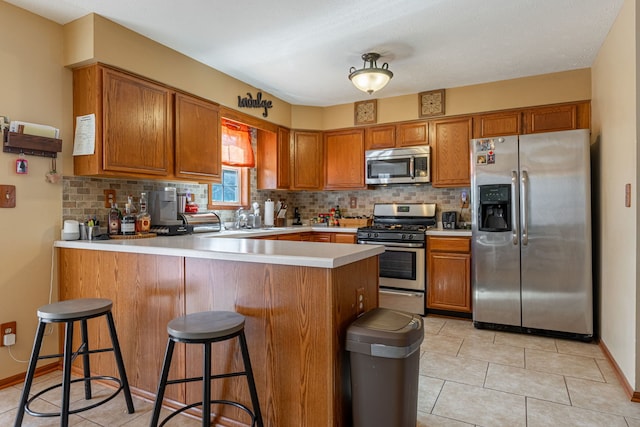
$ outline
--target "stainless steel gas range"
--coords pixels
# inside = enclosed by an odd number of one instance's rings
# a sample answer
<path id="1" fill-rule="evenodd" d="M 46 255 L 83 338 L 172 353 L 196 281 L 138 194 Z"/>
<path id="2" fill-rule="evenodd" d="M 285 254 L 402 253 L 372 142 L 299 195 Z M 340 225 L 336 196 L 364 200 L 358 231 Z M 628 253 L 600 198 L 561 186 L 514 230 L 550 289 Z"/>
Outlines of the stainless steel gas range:
<path id="1" fill-rule="evenodd" d="M 385 252 L 379 256 L 379 284 L 380 288 L 379 303 L 381 307 L 396 309 L 418 314 L 425 315 L 425 303 L 427 286 L 426 265 L 426 229 L 436 225 L 436 205 L 431 203 L 411 203 L 407 204 L 394 203 L 390 204 L 375 204 L 373 222 L 370 227 L 359 228 L 357 232 L 358 244 L 376 244 L 385 246 Z"/>

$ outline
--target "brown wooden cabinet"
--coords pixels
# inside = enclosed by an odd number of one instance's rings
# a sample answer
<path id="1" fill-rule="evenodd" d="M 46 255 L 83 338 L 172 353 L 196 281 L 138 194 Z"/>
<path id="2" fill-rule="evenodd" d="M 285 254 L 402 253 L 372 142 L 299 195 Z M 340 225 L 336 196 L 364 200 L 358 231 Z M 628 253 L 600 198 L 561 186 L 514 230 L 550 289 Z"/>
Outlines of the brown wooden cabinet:
<path id="1" fill-rule="evenodd" d="M 95 150 L 93 154 L 74 156 L 74 174 L 79 175 L 91 175 L 153 177 L 165 177 L 173 175 L 173 91 L 161 85 L 97 64 L 86 67 L 75 69 L 73 74 L 73 117 L 95 114 Z"/>
<path id="2" fill-rule="evenodd" d="M 477 115 L 473 117 L 473 138 L 487 138 L 511 135 L 517 135 L 522 133 L 522 113 L 519 111 L 506 111 L 508 112 L 503 112 Z"/>
<path id="3" fill-rule="evenodd" d="M 472 309 L 471 304 L 470 255 L 470 237 L 443 237 L 427 236 L 427 259 L 428 273 L 427 308 L 440 310 L 470 313 Z"/>
<path id="4" fill-rule="evenodd" d="M 220 181 L 221 175 L 221 153 L 220 124 L 219 109 L 217 105 L 182 93 L 177 93 L 175 97 L 175 177 L 204 181 Z"/>
<path id="5" fill-rule="evenodd" d="M 324 133 L 324 167 L 325 171 L 324 182 L 324 188 L 329 190 L 352 189 L 366 189 L 364 175 L 364 131 L 361 129 L 351 129 L 343 131 L 330 132 Z"/>
<path id="6" fill-rule="evenodd" d="M 473 138 L 487 138 L 499 136 L 525 134 L 590 128 L 590 101 L 584 101 L 578 102 L 509 110 L 473 115 Z"/>
<path id="7" fill-rule="evenodd" d="M 428 121 L 419 121 L 417 122 L 411 122 L 387 125 L 369 127 L 365 129 L 365 150 L 404 147 L 428 144 Z"/>
<path id="8" fill-rule="evenodd" d="M 322 133 L 311 131 L 294 131 L 291 143 L 291 189 L 296 190 L 321 190 L 323 186 L 323 152 Z"/>
<path id="9" fill-rule="evenodd" d="M 334 233 L 328 232 L 313 232 L 311 236 L 311 241 L 316 242 L 325 242 L 329 243 L 333 241 L 332 240 Z"/>
<path id="10" fill-rule="evenodd" d="M 590 102 L 582 102 L 580 103 L 565 104 L 542 107 L 538 107 L 524 110 L 524 133 L 539 133 L 557 131 L 570 130 L 590 127 Z"/>
<path id="11" fill-rule="evenodd" d="M 264 130 L 258 130 L 257 155 L 257 189 L 288 189 L 290 185 L 290 129 L 279 127 L 276 133 Z"/>
<path id="12" fill-rule="evenodd" d="M 458 118 L 435 120 L 429 123 L 429 140 L 432 147 L 431 155 L 432 169 L 432 187 L 470 187 L 470 151 L 469 142 L 471 138 L 472 121 L 471 117 L 456 117 Z"/>
<path id="13" fill-rule="evenodd" d="M 396 143 L 396 125 L 387 125 L 385 126 L 376 126 L 365 128 L 365 146 L 366 150 L 390 148 L 394 148 Z"/>
<path id="14" fill-rule="evenodd" d="M 357 235 L 354 233 L 333 233 L 334 235 L 334 243 L 344 243 L 353 244 L 357 243 Z"/>
<path id="15" fill-rule="evenodd" d="M 397 125 L 396 132 L 396 147 L 404 147 L 428 144 L 428 122 L 424 121 L 418 122 L 402 123 Z"/>

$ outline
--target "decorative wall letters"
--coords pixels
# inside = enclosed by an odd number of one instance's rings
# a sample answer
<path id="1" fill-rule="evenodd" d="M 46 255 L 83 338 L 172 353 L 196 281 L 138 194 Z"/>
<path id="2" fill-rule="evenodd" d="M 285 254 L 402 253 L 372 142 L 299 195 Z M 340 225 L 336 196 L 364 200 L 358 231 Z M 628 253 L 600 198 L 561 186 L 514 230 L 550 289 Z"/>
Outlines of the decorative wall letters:
<path id="1" fill-rule="evenodd" d="M 247 93 L 247 97 L 242 98 L 241 96 L 238 96 L 238 108 L 264 108 L 263 117 L 267 118 L 268 114 L 268 109 L 273 107 L 271 100 L 262 99 L 262 92 L 257 92 L 255 100 L 252 96 L 251 93 Z"/>

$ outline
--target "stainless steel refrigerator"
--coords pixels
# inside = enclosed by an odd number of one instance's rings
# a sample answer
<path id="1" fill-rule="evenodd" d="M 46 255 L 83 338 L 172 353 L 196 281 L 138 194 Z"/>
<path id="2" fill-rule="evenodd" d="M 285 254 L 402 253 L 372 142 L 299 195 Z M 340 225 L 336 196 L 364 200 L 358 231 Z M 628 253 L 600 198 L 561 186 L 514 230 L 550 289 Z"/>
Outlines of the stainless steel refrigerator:
<path id="1" fill-rule="evenodd" d="M 589 130 L 573 130 L 558 132 L 471 140 L 472 250 L 473 318 L 475 327 L 514 329 L 524 332 L 554 333 L 587 340 L 593 336 L 593 301 L 591 259 L 591 227 Z"/>

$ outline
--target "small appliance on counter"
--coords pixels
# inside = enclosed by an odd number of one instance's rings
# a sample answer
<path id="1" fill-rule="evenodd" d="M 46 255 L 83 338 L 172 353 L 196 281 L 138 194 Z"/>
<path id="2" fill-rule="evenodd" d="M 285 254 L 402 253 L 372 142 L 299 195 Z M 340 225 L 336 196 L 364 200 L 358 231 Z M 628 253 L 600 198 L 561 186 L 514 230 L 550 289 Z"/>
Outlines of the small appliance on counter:
<path id="1" fill-rule="evenodd" d="M 456 228 L 457 220 L 457 212 L 455 211 L 444 211 L 446 212 L 442 212 L 442 227 L 445 229 L 454 229 Z"/>
<path id="2" fill-rule="evenodd" d="M 213 212 L 203 212 L 199 213 L 185 213 L 180 215 L 186 225 L 192 227 L 192 232 L 196 233 L 217 232 L 221 231 L 221 221 L 219 216 Z"/>
<path id="3" fill-rule="evenodd" d="M 158 235 L 168 236 L 189 234 L 193 231 L 193 226 L 185 223 L 184 219 L 178 216 L 178 201 L 175 187 L 165 187 L 164 190 L 151 192 L 151 196 L 149 202 L 149 210 L 151 217 L 151 226 L 150 231 Z"/>
<path id="4" fill-rule="evenodd" d="M 300 211 L 299 213 L 299 208 L 295 207 L 297 208 L 294 208 L 294 220 L 292 224 L 294 226 L 298 226 L 302 225 Z"/>

